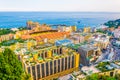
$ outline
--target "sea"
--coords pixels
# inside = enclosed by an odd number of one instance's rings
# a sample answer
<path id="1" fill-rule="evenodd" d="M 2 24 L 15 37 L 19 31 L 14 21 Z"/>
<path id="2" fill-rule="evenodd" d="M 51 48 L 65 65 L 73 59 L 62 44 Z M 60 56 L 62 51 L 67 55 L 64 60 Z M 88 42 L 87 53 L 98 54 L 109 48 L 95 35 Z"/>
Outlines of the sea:
<path id="1" fill-rule="evenodd" d="M 75 25 L 78 27 L 76 28 L 81 28 L 89 26 L 92 27 L 96 27 L 101 25 L 110 20 L 113 20 L 120 19 L 120 13 L 110 12 L 0 12 L 0 28 L 13 28 L 24 27 L 26 26 L 26 22 L 30 20 L 35 22 L 39 22 L 41 24 L 48 24 L 52 26 L 54 28 L 58 27 L 54 25 L 63 25 L 70 26 Z"/>

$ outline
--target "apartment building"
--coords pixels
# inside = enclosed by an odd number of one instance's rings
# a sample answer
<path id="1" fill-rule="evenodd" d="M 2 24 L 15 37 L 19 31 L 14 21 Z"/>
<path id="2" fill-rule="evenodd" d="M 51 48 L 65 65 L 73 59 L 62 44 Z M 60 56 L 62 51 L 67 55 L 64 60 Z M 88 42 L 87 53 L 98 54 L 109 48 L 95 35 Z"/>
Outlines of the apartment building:
<path id="1" fill-rule="evenodd" d="M 27 50 L 21 51 L 23 53 L 19 54 L 19 55 L 21 62 L 22 60 L 23 66 L 26 72 L 30 74 L 32 76 L 33 80 L 43 79 L 48 80 L 56 78 L 70 73 L 76 70 L 78 70 L 79 66 L 79 54 L 76 52 L 66 47 L 58 47 L 54 46 L 52 47 L 41 49 L 34 50 L 34 52 L 29 51 L 29 53 Z"/>

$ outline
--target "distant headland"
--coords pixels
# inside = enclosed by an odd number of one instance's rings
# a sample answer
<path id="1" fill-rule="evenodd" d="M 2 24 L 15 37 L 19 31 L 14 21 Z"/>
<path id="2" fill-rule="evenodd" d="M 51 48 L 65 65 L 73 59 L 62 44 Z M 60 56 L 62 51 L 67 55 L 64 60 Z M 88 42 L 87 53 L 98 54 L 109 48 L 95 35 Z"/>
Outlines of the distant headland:
<path id="1" fill-rule="evenodd" d="M 109 27 L 119 28 L 117 27 L 120 26 L 120 19 L 116 19 L 118 20 L 111 20 L 103 24 Z"/>

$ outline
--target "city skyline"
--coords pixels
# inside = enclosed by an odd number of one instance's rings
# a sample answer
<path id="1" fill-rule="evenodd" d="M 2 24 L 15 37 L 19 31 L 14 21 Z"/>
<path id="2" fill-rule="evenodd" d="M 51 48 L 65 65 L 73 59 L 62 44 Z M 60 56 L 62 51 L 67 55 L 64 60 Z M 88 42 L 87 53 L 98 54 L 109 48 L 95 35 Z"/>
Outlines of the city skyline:
<path id="1" fill-rule="evenodd" d="M 59 11 L 66 12 L 72 11 L 77 12 L 75 11 L 82 12 L 120 12 L 120 8 L 119 10 L 120 4 L 119 6 L 120 1 L 119 0 L 113 1 L 115 0 L 58 0 L 60 1 L 53 0 L 50 2 L 47 0 L 41 1 L 43 0 L 34 0 L 36 1 L 30 0 L 19 0 L 21 1 L 13 0 L 12 1 L 6 0 L 2 1 L 0 0 L 1 1 L 0 4 L 0 11 L 52 11 L 61 12 Z"/>

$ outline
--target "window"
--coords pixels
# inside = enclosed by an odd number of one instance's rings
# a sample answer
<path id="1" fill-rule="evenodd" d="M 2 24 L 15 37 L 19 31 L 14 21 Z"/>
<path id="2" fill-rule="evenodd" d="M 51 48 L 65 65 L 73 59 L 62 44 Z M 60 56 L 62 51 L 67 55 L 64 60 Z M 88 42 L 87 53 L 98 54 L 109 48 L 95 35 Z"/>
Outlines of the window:
<path id="1" fill-rule="evenodd" d="M 88 57 L 92 55 L 93 55 L 94 50 L 93 52 L 93 50 L 89 51 L 88 52 Z"/>
<path id="2" fill-rule="evenodd" d="M 70 69 L 70 55 L 68 58 L 68 69 Z"/>
<path id="3" fill-rule="evenodd" d="M 52 51 L 54 53 L 56 53 L 54 48 Z"/>
<path id="4" fill-rule="evenodd" d="M 45 59 L 47 56 L 47 52 L 45 52 Z"/>
<path id="5" fill-rule="evenodd" d="M 62 58 L 62 64 L 61 71 L 65 70 L 64 69 L 64 58 Z"/>
<path id="6" fill-rule="evenodd" d="M 99 55 L 97 50 L 95 53 L 96 57 L 97 56 Z"/>
<path id="7" fill-rule="evenodd" d="M 50 75 L 49 74 L 49 70 L 48 61 L 46 64 L 46 76 Z"/>
<path id="8" fill-rule="evenodd" d="M 110 76 L 112 77 L 113 76 L 113 72 L 110 72 Z"/>
<path id="9" fill-rule="evenodd" d="M 54 62 L 54 75 L 56 72 L 56 59 Z"/>
<path id="10" fill-rule="evenodd" d="M 36 79 L 36 77 L 35 66 L 32 66 L 32 74 L 34 79 Z"/>
<path id="11" fill-rule="evenodd" d="M 60 54 L 59 52 L 59 48 L 57 48 L 57 53 Z"/>
<path id="12" fill-rule="evenodd" d="M 41 56 L 39 53 L 38 56 Z"/>
<path id="13" fill-rule="evenodd" d="M 62 54 L 62 48 L 60 48 L 60 54 Z"/>
<path id="14" fill-rule="evenodd" d="M 67 56 L 65 59 L 65 70 L 67 70 Z"/>
<path id="15" fill-rule="evenodd" d="M 44 64 L 41 64 L 42 76 L 42 78 L 45 77 L 44 66 Z"/>
<path id="16" fill-rule="evenodd" d="M 44 58 L 44 54 L 42 53 L 41 52 L 41 57 Z"/>
<path id="17" fill-rule="evenodd" d="M 72 69 L 74 66 L 74 54 L 72 57 Z"/>
<path id="18" fill-rule="evenodd" d="M 52 66 L 53 68 L 53 63 L 51 61 L 50 63 L 50 75 L 52 75 L 53 71 Z"/>
<path id="19" fill-rule="evenodd" d="M 30 67 L 27 68 L 29 74 L 31 74 Z"/>
<path id="20" fill-rule="evenodd" d="M 58 72 L 60 72 L 60 65 L 61 67 L 60 62 L 60 58 L 58 61 Z"/>
<path id="21" fill-rule="evenodd" d="M 39 80 L 40 78 L 40 65 L 38 63 L 37 68 L 37 74 Z"/>

